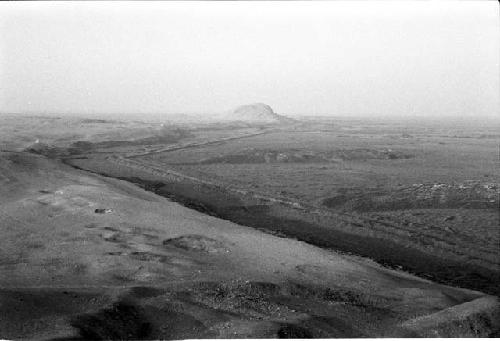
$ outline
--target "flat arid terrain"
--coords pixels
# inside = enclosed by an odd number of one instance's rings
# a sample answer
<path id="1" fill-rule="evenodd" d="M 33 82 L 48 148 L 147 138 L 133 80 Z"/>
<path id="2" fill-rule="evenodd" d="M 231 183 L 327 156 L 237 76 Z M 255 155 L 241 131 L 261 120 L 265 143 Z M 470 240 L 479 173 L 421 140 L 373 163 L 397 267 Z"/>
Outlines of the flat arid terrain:
<path id="1" fill-rule="evenodd" d="M 499 139 L 500 125 L 486 123 L 326 118 L 322 117 L 286 118 L 262 103 L 236 108 L 231 120 L 208 121 L 119 119 L 0 115 L 0 339 L 66 340 L 105 339 L 301 338 L 410 337 L 488 337 L 500 335 Z"/>

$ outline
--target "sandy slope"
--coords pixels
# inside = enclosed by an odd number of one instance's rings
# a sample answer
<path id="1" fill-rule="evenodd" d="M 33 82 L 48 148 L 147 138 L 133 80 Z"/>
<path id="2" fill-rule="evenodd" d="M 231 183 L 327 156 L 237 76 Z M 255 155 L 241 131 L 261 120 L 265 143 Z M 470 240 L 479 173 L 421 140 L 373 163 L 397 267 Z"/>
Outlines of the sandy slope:
<path id="1" fill-rule="evenodd" d="M 41 157 L 24 153 L 0 153 L 0 338 L 47 339 L 61 337 L 156 338 L 291 337 L 415 336 L 419 335 L 464 336 L 488 335 L 496 326 L 493 321 L 499 310 L 496 298 L 470 291 L 443 286 L 381 267 L 367 260 L 331 252 L 297 241 L 273 236 L 193 211 L 122 181 L 94 176 Z M 94 213 L 96 208 L 109 208 L 113 212 L 102 214 Z"/>

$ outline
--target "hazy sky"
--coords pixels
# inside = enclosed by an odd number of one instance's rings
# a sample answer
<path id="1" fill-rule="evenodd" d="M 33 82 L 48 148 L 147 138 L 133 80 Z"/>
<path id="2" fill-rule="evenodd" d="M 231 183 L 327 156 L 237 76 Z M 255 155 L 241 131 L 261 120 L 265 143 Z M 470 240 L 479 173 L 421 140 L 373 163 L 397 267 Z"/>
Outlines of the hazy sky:
<path id="1" fill-rule="evenodd" d="M 499 115 L 499 9 L 496 1 L 438 2 L 396 1 L 342 2 L 261 2 L 13 2 L 0 2 L 0 113 L 163 113 L 224 111 L 241 104 L 260 102 L 269 103 L 278 113 L 299 114 L 424 116 L 443 116 L 494 117 Z"/>

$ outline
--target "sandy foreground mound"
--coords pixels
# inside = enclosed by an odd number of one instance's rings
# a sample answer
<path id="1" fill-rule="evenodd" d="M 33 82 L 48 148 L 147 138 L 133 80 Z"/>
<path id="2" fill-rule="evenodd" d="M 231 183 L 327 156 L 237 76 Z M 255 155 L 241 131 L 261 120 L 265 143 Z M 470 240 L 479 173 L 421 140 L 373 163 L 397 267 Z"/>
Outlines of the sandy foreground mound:
<path id="1" fill-rule="evenodd" d="M 24 153 L 0 153 L 0 308 L 0 339 L 46 339 L 128 339 L 343 337 L 422 336 L 490 336 L 499 326 L 497 298 L 477 292 L 439 285 L 404 273 L 383 268 L 368 260 L 320 249 L 305 243 L 271 235 L 196 212 L 125 182 L 81 172 L 40 156 Z"/>

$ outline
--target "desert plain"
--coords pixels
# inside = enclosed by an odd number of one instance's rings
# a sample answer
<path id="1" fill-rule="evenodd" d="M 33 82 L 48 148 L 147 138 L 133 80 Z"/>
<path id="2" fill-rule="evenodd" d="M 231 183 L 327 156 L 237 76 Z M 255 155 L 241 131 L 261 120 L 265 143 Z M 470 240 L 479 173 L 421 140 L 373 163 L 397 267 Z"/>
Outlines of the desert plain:
<path id="1" fill-rule="evenodd" d="M 284 117 L 262 103 L 237 108 L 229 119 L 210 121 L 149 119 L 5 115 L 0 117 L 0 339 L 64 340 L 113 339 L 436 337 L 499 336 L 500 251 L 499 212 L 499 125 L 456 122 L 310 117 Z"/>

